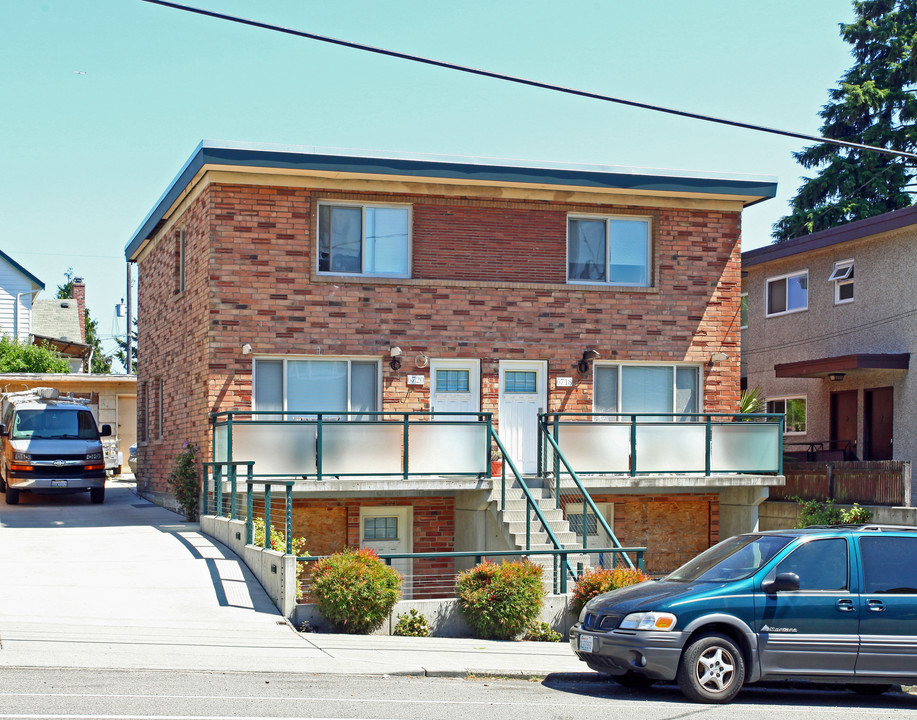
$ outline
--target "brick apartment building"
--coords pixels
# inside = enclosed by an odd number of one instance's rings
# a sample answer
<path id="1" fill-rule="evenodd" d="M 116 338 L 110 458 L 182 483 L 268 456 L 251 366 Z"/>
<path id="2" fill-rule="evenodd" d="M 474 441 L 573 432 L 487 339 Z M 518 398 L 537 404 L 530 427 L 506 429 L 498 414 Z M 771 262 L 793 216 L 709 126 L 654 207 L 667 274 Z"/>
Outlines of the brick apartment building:
<path id="1" fill-rule="evenodd" d="M 776 185 L 769 180 L 657 174 L 614 168 L 510 164 L 436 158 L 332 154 L 294 148 L 213 146 L 200 145 L 126 247 L 126 258 L 139 267 L 139 401 L 140 473 L 146 492 L 165 494 L 167 475 L 184 441 L 198 444 L 206 461 L 214 455 L 211 414 L 224 411 L 345 412 L 493 412 L 493 423 L 521 471 L 536 472 L 537 412 L 592 412 L 730 413 L 739 401 L 740 213 L 745 206 L 774 196 Z M 506 542 L 492 511 L 492 480 L 482 476 L 315 477 L 305 469 L 294 491 L 294 532 L 306 536 L 310 552 L 319 554 L 369 542 L 369 534 L 403 522 L 402 547 L 412 552 L 490 549 Z M 749 529 L 774 477 L 659 474 L 634 478 L 611 472 L 592 478 L 591 491 L 624 545 L 649 545 L 648 569 L 666 570 L 717 541 L 722 533 Z M 355 443 L 348 451 L 355 456 L 372 451 Z"/>

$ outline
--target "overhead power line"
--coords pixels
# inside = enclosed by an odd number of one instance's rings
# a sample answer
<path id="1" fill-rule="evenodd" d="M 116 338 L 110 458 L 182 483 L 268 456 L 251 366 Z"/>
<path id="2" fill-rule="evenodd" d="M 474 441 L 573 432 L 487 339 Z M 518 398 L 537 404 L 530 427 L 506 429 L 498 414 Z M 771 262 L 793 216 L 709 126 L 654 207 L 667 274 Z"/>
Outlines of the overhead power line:
<path id="1" fill-rule="evenodd" d="M 205 16 L 349 48 L 490 78 L 586 98 L 598 100 L 698 120 L 819 143 L 825 143 L 853 149 L 866 150 L 917 161 L 917 154 L 858 143 L 789 131 L 671 108 L 553 84 L 481 69 L 358 43 L 293 29 L 164 0 L 142 0 L 146 2 Z"/>

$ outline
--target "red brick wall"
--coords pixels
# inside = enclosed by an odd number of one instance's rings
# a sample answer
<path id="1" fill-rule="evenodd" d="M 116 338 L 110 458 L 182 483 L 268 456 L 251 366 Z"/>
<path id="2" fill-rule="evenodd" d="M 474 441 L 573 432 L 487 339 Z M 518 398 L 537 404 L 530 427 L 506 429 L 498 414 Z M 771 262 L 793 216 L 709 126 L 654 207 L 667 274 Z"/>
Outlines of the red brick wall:
<path id="1" fill-rule="evenodd" d="M 624 547 L 648 547 L 645 557 L 645 570 L 652 575 L 670 572 L 719 541 L 719 497 L 715 494 L 603 495 L 593 494 L 593 500 L 597 503 L 614 503 L 614 534 Z"/>
<path id="2" fill-rule="evenodd" d="M 413 507 L 412 552 L 419 553 L 452 552 L 454 548 L 455 524 L 454 497 L 409 497 L 405 498 L 317 499 L 295 499 L 293 509 L 293 535 L 305 537 L 309 554 L 315 555 L 331 554 L 347 547 L 360 547 L 360 508 L 385 506 L 398 507 L 409 506 Z M 455 562 L 451 559 L 415 559 L 413 566 L 414 598 L 438 596 L 437 591 L 443 584 L 450 585 L 455 573 Z"/>
<path id="3" fill-rule="evenodd" d="M 406 362 L 398 373 L 383 363 L 384 404 L 402 410 L 428 410 L 429 378 L 423 388 L 406 386 L 406 374 L 429 374 L 413 367 L 413 356 L 481 358 L 483 411 L 497 411 L 496 365 L 500 359 L 548 360 L 550 411 L 591 411 L 591 373 L 581 378 L 574 365 L 586 346 L 597 348 L 604 360 L 706 362 L 712 352 L 724 350 L 731 360 L 705 369 L 704 406 L 707 411 L 734 411 L 739 400 L 739 213 L 404 195 L 314 192 L 307 188 L 210 185 L 178 221 L 186 228 L 186 292 L 175 296 L 174 228 L 140 263 L 140 381 L 161 375 L 165 378 L 164 422 L 169 431 L 164 439 L 141 449 L 143 477 L 159 490 L 184 439 L 209 447 L 208 411 L 251 408 L 251 356 L 241 356 L 241 345 L 250 342 L 255 354 L 370 355 L 386 358 L 391 345 L 401 346 Z M 400 281 L 315 276 L 312 248 L 317 200 L 411 202 L 413 209 L 413 279 Z M 636 289 L 564 285 L 566 214 L 572 212 L 650 215 L 654 230 L 654 288 Z M 573 388 L 554 388 L 556 376 L 573 376 Z"/>

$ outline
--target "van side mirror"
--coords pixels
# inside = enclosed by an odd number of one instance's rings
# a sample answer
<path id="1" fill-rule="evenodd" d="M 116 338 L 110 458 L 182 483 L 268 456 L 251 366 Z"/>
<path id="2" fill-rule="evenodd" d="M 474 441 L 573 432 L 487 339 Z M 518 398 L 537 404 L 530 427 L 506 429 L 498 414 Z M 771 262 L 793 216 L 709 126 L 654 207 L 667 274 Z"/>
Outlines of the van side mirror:
<path id="1" fill-rule="evenodd" d="M 0 436 L 4 436 L 8 435 L 8 430 L 6 424 L 0 423 Z"/>
<path id="2" fill-rule="evenodd" d="M 771 581 L 764 581 L 761 586 L 762 591 L 768 594 L 773 594 L 779 592 L 798 591 L 800 588 L 800 579 L 797 573 L 780 573 Z"/>
<path id="3" fill-rule="evenodd" d="M 103 424 L 100 431 L 100 437 L 106 437 L 111 436 L 112 432 L 110 424 Z"/>

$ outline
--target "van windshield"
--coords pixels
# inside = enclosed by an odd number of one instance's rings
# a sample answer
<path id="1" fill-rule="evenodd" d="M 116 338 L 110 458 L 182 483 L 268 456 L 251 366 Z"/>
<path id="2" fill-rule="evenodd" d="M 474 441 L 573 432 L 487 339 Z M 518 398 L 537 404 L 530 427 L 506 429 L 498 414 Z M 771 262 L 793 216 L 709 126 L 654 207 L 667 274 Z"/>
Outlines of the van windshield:
<path id="1" fill-rule="evenodd" d="M 757 535 L 752 534 L 732 537 L 710 548 L 667 576 L 662 580 L 677 582 L 726 582 L 745 578 L 751 576 L 772 558 L 794 538 L 785 536 Z"/>
<path id="2" fill-rule="evenodd" d="M 99 436 L 94 417 L 89 410 L 71 410 L 47 408 L 39 410 L 21 410 L 17 411 L 11 433 L 11 439 L 73 439 L 98 440 Z"/>

